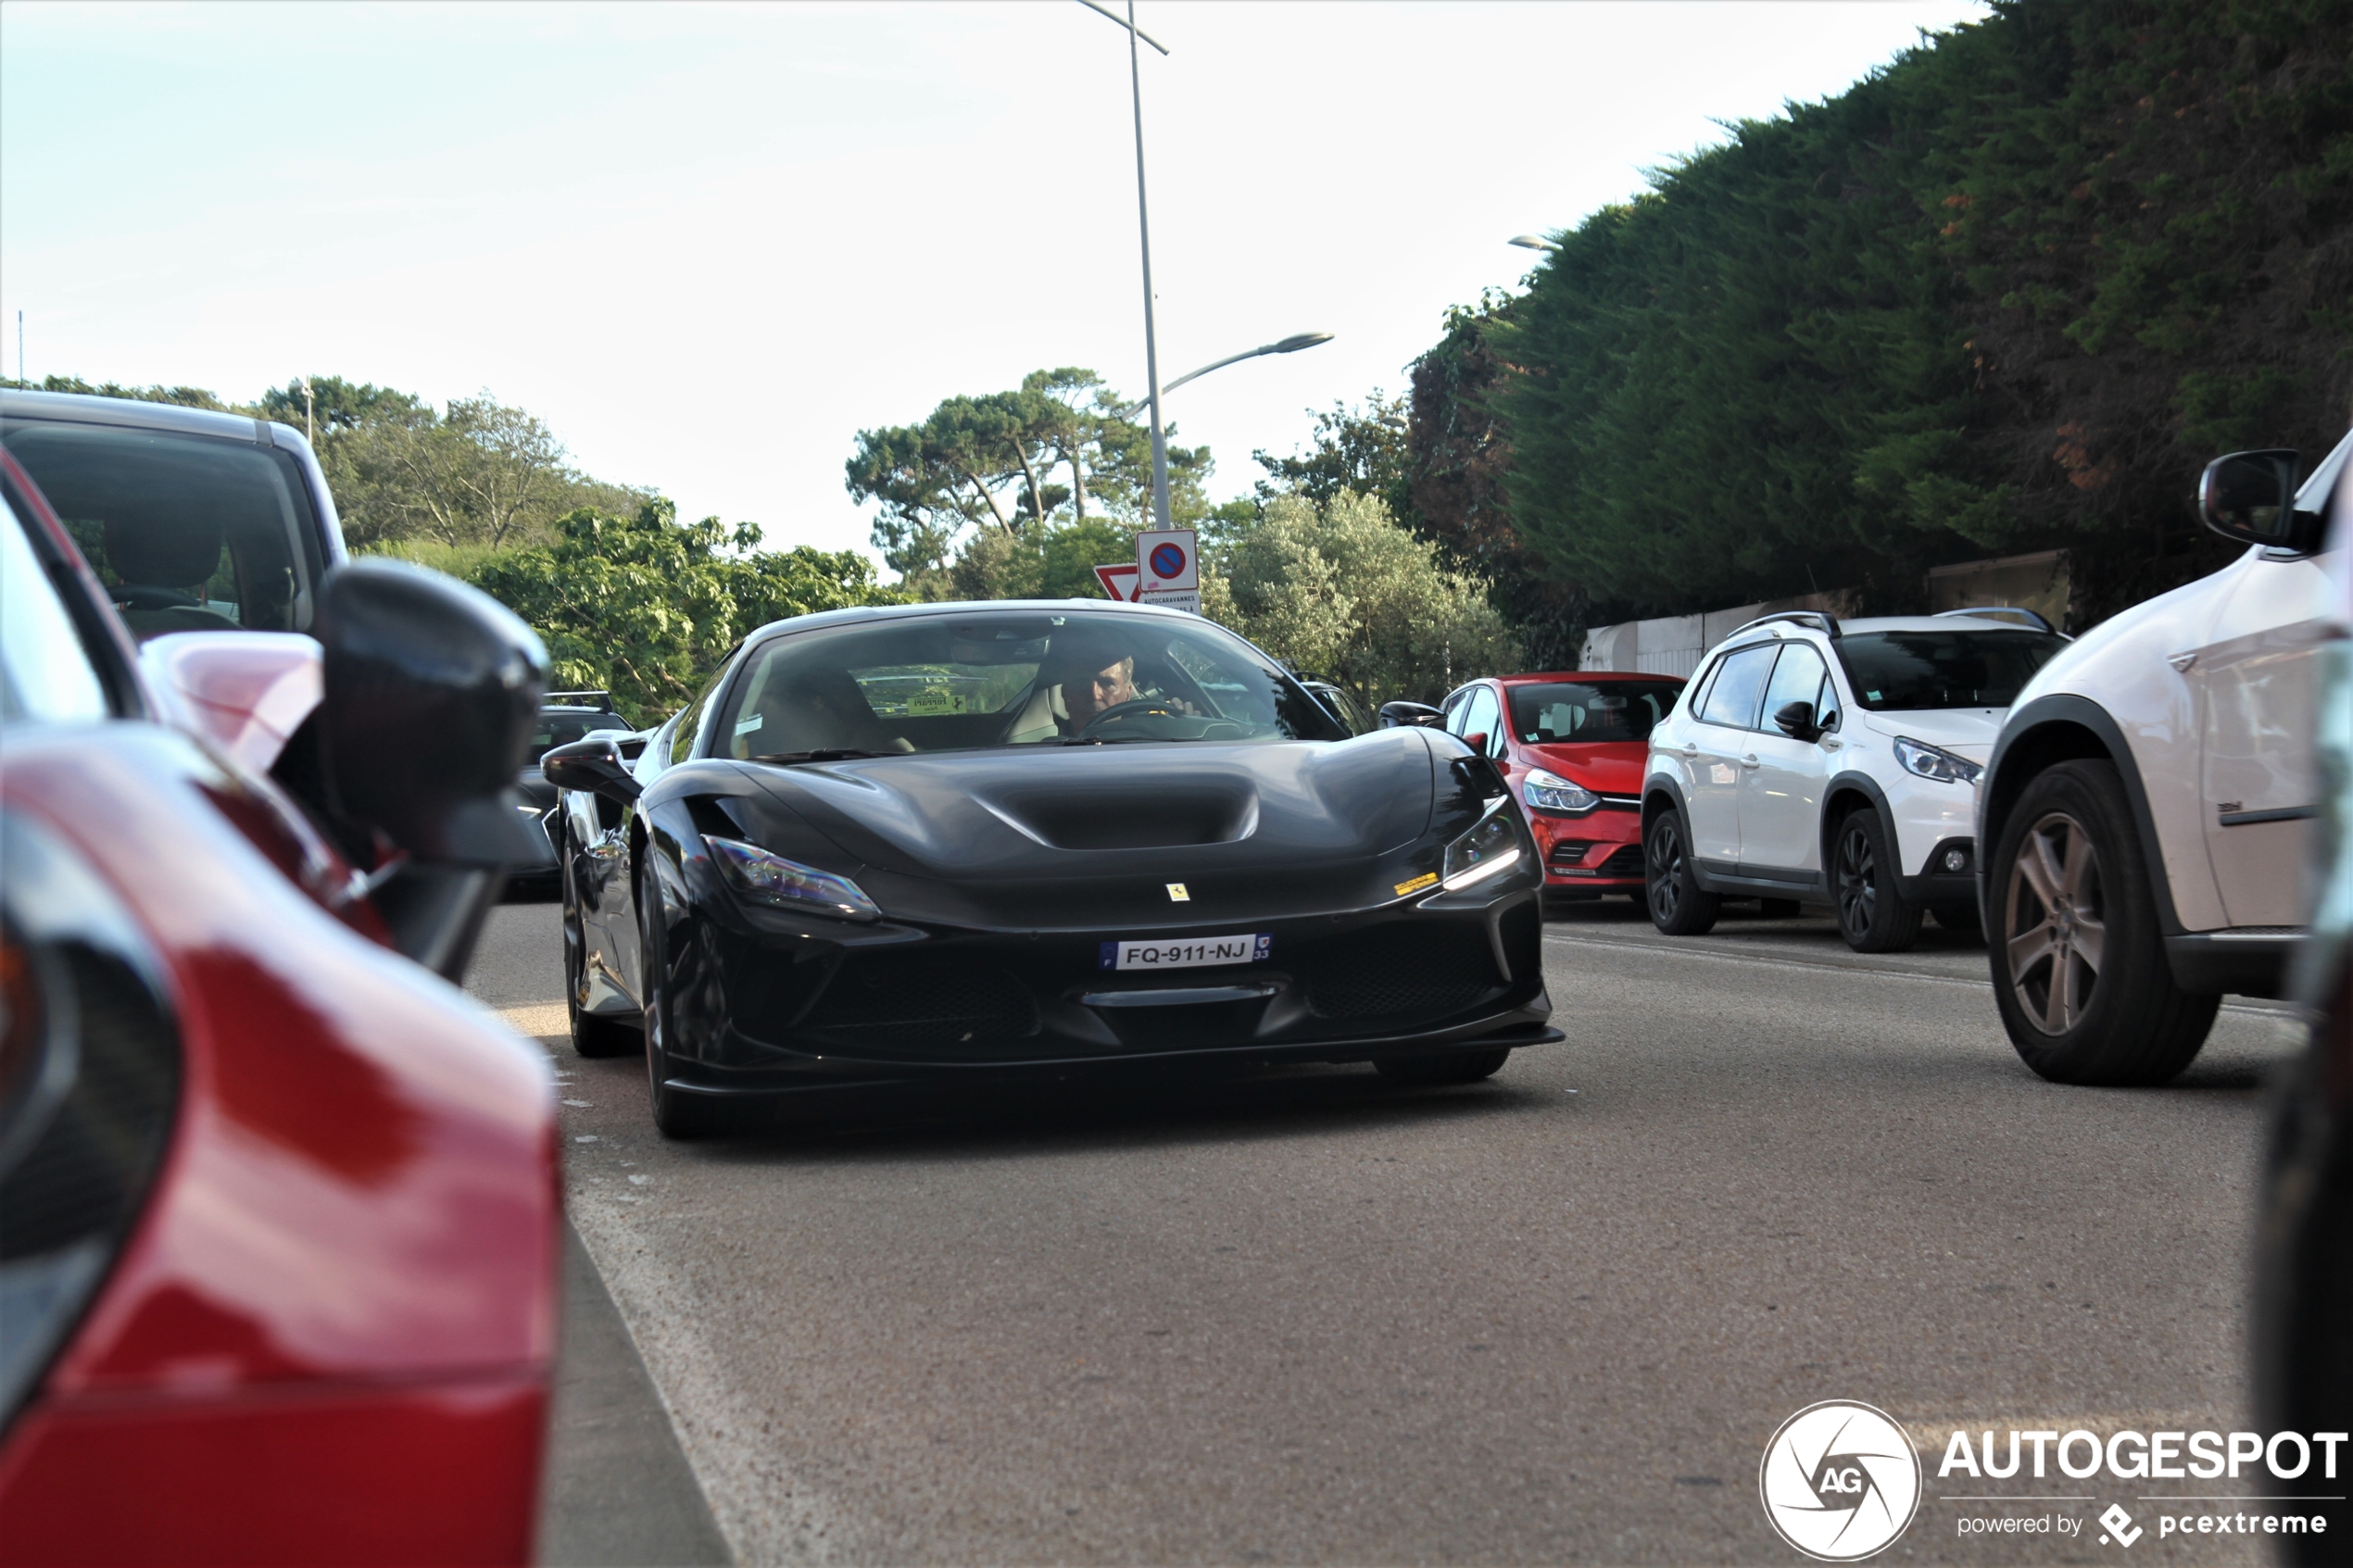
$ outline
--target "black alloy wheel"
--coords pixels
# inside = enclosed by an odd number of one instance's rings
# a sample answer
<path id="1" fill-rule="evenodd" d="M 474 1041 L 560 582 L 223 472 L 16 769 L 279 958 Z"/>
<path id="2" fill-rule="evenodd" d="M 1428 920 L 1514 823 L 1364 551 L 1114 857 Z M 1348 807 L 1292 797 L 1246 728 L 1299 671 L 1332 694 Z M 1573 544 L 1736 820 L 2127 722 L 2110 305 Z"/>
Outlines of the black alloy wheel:
<path id="1" fill-rule="evenodd" d="M 2056 765 L 2031 780 L 2014 806 L 1990 863 L 1989 958 L 1997 1007 L 2014 1047 L 2030 1068 L 2053 1081 L 2086 1085 L 2158 1085 L 2178 1076 L 2201 1047 L 2220 1006 L 2220 996 L 2185 994 L 2176 985 L 2164 949 L 2146 864 L 2120 773 L 2106 760 L 2075 760 Z"/>
<path id="2" fill-rule="evenodd" d="M 583 1010 L 587 990 L 585 972 L 585 937 L 576 881 L 566 841 L 559 844 L 561 919 L 569 1033 L 576 1055 L 592 1059 L 623 1056 L 643 1048 L 642 1034 L 627 1021 L 603 1017 Z"/>
<path id="3" fill-rule="evenodd" d="M 1833 886 L 1841 933 L 1852 949 L 1868 954 L 1907 950 L 1916 942 L 1923 912 L 1906 903 L 1895 883 L 1897 861 L 1877 810 L 1864 807 L 1849 814 L 1840 825 L 1835 840 Z"/>
<path id="4" fill-rule="evenodd" d="M 1376 1059 L 1375 1065 L 1381 1077 L 1403 1085 L 1431 1086 L 1468 1084 L 1491 1077 L 1504 1065 L 1510 1054 L 1509 1047 L 1486 1049 L 1429 1052 L 1407 1056 Z"/>
<path id="5" fill-rule="evenodd" d="M 1700 888 L 1686 851 L 1687 837 L 1681 810 L 1673 808 L 1660 812 L 1650 824 L 1645 835 L 1646 905 L 1655 928 L 1666 935 L 1703 935 L 1713 928 L 1720 912 L 1720 897 Z"/>
<path id="6" fill-rule="evenodd" d="M 645 1005 L 643 1028 L 651 1113 L 657 1128 L 664 1137 L 684 1140 L 708 1136 L 726 1129 L 726 1106 L 709 1098 L 683 1092 L 668 1085 L 672 1066 L 666 1047 L 670 1021 L 666 944 L 659 911 L 659 897 L 652 870 L 641 860 L 635 867 L 635 882 Z"/>

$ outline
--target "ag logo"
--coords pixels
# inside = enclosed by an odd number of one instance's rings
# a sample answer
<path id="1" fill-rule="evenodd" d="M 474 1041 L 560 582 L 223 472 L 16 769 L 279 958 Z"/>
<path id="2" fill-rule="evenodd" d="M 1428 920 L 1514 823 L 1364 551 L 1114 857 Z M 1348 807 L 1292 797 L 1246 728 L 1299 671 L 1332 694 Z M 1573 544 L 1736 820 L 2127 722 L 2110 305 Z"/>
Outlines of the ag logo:
<path id="1" fill-rule="evenodd" d="M 1825 1401 L 1804 1409 L 1784 1423 L 1768 1445 L 1760 1469 L 1760 1493 L 1768 1522 L 1789 1546 L 1821 1562 L 1852 1562 L 1869 1557 L 1894 1542 L 1908 1525 L 1921 1499 L 1921 1468 L 1909 1438 L 1894 1420 L 1874 1407 L 1847 1401 Z"/>

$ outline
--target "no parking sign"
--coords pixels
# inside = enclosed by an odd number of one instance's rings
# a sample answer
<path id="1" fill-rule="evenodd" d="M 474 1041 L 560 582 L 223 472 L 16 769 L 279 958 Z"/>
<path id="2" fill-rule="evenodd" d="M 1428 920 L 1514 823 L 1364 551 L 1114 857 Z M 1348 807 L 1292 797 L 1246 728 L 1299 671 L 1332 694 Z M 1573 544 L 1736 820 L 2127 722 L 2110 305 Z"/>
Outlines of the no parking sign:
<path id="1" fill-rule="evenodd" d="M 1136 537 L 1138 584 L 1136 596 L 1137 602 L 1170 604 L 1199 613 L 1199 584 L 1196 530 L 1141 531 Z"/>

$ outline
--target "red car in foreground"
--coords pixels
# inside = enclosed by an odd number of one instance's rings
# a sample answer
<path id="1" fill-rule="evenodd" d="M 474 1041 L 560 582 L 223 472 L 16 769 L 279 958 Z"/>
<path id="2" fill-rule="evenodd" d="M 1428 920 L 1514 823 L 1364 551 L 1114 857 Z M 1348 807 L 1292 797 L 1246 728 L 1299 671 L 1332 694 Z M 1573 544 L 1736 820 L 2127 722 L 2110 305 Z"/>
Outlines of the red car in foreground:
<path id="1" fill-rule="evenodd" d="M 1672 709 L 1685 683 L 1683 678 L 1635 672 L 1592 671 L 1518 674 L 1471 682 L 1450 695 L 1443 705 L 1445 729 L 1486 751 L 1523 805 L 1543 858 L 1548 898 L 1594 897 L 1612 892 L 1644 897 L 1641 796 L 1651 729 Z"/>
<path id="2" fill-rule="evenodd" d="M 209 632 L 150 644 L 150 685 L 104 593 L 15 460 L 0 456 L 0 1562 L 517 1562 L 529 1557 L 555 1329 L 558 1207 L 552 1090 L 544 1059 L 412 957 L 454 973 L 495 891 L 521 815 L 500 798 L 535 709 L 542 658 L 528 630 L 472 591 L 422 573 L 359 566 L 327 580 L 318 636 Z"/>

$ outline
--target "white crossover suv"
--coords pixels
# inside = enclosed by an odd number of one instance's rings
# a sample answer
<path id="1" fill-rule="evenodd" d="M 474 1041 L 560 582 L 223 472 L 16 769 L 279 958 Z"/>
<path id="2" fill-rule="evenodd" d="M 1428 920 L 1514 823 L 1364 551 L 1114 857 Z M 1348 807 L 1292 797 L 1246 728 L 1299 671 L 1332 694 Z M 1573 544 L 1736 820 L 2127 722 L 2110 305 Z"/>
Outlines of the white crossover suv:
<path id="1" fill-rule="evenodd" d="M 1833 905 L 1843 937 L 1860 952 L 1897 951 L 1912 944 L 1927 911 L 1949 924 L 1977 926 L 1975 789 L 2012 697 L 2068 644 L 2032 611 L 1990 609 L 1845 621 L 1810 611 L 1768 616 L 1741 627 L 1711 652 L 1668 718 L 1652 733 L 1642 802 L 1648 910 L 1662 933 L 1693 935 L 1711 928 L 1724 897 L 1760 897 L 1770 909 L 1817 901 Z"/>
<path id="2" fill-rule="evenodd" d="M 2082 1084 L 2158 1084 L 2177 1076 L 2202 1047 L 2223 993 L 2279 996 L 2303 933 L 2310 819 L 2318 797 L 2312 749 L 2318 669 L 2334 635 L 2322 513 L 2348 469 L 2349 434 L 2298 488 L 2295 451 L 2235 453 L 2208 465 L 2198 501 L 2209 528 L 2250 546 L 2230 567 L 2120 613 L 2085 634 L 2021 691 L 1993 750 L 1979 795 L 1978 839 L 1989 847 L 1980 873 L 1995 995 L 2008 1035 L 2028 1065 L 2048 1079 Z"/>

